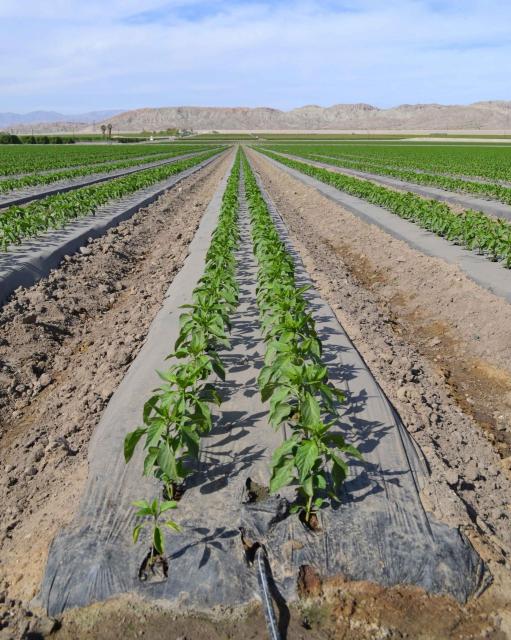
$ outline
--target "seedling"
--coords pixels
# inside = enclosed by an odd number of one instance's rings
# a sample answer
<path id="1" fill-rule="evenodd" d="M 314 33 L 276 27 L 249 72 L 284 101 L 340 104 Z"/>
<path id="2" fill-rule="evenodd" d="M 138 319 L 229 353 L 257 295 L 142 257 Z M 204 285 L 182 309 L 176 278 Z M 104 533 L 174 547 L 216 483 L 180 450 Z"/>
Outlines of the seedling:
<path id="1" fill-rule="evenodd" d="M 137 523 L 133 530 L 133 542 L 136 544 L 143 529 L 147 527 L 151 528 L 151 548 L 149 562 L 150 565 L 154 564 L 156 556 L 163 556 L 165 551 L 165 542 L 162 528 L 165 527 L 175 532 L 180 532 L 181 530 L 178 524 L 169 519 L 165 520 L 162 519 L 163 514 L 177 507 L 177 503 L 173 501 L 160 502 L 156 499 L 151 502 L 144 500 L 134 502 L 133 506 L 137 507 L 136 518 L 146 518 L 145 522 Z"/>

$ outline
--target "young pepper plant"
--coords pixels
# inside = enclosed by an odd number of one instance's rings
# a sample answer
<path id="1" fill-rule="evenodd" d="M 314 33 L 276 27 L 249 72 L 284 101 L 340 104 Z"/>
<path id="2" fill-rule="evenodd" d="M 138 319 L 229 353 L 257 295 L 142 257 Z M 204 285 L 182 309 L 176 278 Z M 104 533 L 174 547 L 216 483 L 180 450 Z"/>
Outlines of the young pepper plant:
<path id="1" fill-rule="evenodd" d="M 149 564 L 153 564 L 156 556 L 163 556 L 165 549 L 165 545 L 162 527 L 164 526 L 174 531 L 178 532 L 182 529 L 172 520 L 168 519 L 161 523 L 161 516 L 168 511 L 177 507 L 176 501 L 166 501 L 161 503 L 156 499 L 151 502 L 144 500 L 137 501 L 132 504 L 138 509 L 135 515 L 138 518 L 143 518 L 145 520 L 135 525 L 133 532 L 133 540 L 136 544 L 141 532 L 149 523 L 151 527 L 151 536 L 152 544 L 150 553 Z"/>
<path id="2" fill-rule="evenodd" d="M 223 380 L 225 376 L 225 369 L 218 353 L 218 347 L 229 347 L 230 316 L 237 306 L 238 294 L 235 253 L 238 243 L 238 201 L 239 159 L 231 172 L 223 198 L 218 224 L 214 232 L 206 257 L 205 270 L 192 294 L 192 304 L 184 305 L 180 320 L 180 331 L 172 353 L 168 357 L 176 361 L 167 370 L 158 373 L 163 382 L 144 405 L 142 426 L 127 434 L 124 443 L 124 456 L 127 463 L 131 460 L 139 442 L 144 438 L 144 475 L 153 476 L 162 482 L 169 505 L 174 502 L 176 490 L 190 472 L 190 462 L 199 458 L 200 438 L 209 432 L 212 426 L 211 404 L 221 405 L 221 397 L 214 385 L 208 381 L 214 375 Z"/>
<path id="3" fill-rule="evenodd" d="M 338 405 L 345 400 L 343 393 L 328 380 L 328 372 L 321 359 L 322 349 L 313 318 L 304 295 L 309 286 L 298 287 L 295 280 L 294 262 L 281 239 L 266 206 L 246 158 L 243 164 L 255 255 L 258 263 L 257 289 L 256 293 L 262 331 L 266 345 L 265 364 L 258 377 L 262 400 L 270 402 L 269 421 L 276 430 L 287 424 L 292 433 L 272 455 L 270 489 L 273 494 L 288 485 L 297 486 L 298 499 L 292 510 L 302 513 L 306 523 L 310 525 L 312 513 L 323 505 L 325 495 L 337 501 L 340 488 L 347 474 L 348 467 L 345 456 L 361 459 L 360 453 L 354 446 L 347 443 L 341 433 L 332 429 L 339 421 Z"/>

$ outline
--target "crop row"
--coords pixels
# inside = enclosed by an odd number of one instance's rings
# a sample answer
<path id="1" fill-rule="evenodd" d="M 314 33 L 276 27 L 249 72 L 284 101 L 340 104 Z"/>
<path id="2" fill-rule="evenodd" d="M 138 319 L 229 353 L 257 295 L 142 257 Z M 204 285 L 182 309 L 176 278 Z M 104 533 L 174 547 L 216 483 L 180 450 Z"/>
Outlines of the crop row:
<path id="1" fill-rule="evenodd" d="M 426 173 L 443 174 L 466 178 L 475 177 L 487 179 L 492 182 L 503 181 L 511 182 L 511 147 L 503 144 L 499 147 L 466 145 L 458 146 L 446 145 L 398 143 L 362 144 L 357 143 L 347 144 L 324 144 L 264 145 L 272 151 L 280 150 L 289 153 L 313 153 L 319 155 L 326 155 L 344 159 L 368 162 L 399 169 L 425 171 Z"/>
<path id="2" fill-rule="evenodd" d="M 39 147 L 19 145 L 0 145 L 0 176 L 14 175 L 84 165 L 103 163 L 109 161 L 122 160 L 165 153 L 172 149 L 179 153 L 205 150 L 206 145 L 137 145 L 128 146 L 122 145 L 90 145 L 64 146 L 60 145 Z"/>
<path id="3" fill-rule="evenodd" d="M 308 304 L 304 294 L 309 287 L 296 285 L 294 262 L 279 234 L 261 194 L 248 162 L 244 156 L 243 163 L 247 198 L 251 221 L 254 252 L 258 264 L 257 283 L 257 301 L 265 344 L 264 366 L 258 378 L 262 400 L 270 402 L 269 422 L 276 430 L 286 425 L 290 430 L 290 435 L 272 455 L 270 492 L 274 493 L 291 484 L 297 488 L 298 498 L 291 511 L 300 513 L 308 526 L 314 526 L 311 518 L 315 510 L 320 508 L 328 496 L 332 500 L 338 500 L 340 488 L 349 470 L 344 456 L 362 457 L 357 449 L 346 442 L 338 426 L 340 419 L 338 406 L 345 400 L 343 392 L 335 387 L 328 379 L 328 371 L 322 361 L 322 348 Z"/>
<path id="4" fill-rule="evenodd" d="M 36 173 L 18 178 L 8 179 L 0 181 L 0 193 L 5 193 L 15 189 L 31 186 L 51 184 L 62 180 L 71 179 L 77 177 L 91 175 L 98 173 L 108 173 L 141 165 L 167 159 L 186 153 L 181 150 L 172 149 L 160 154 L 152 154 L 143 158 L 139 157 L 135 159 L 124 160 L 119 162 L 112 162 L 82 166 L 74 169 L 65 169 L 46 174 L 40 174 Z"/>
<path id="5" fill-rule="evenodd" d="M 143 426 L 127 434 L 124 444 L 125 461 L 129 463 L 140 440 L 145 437 L 143 475 L 157 478 L 164 487 L 164 502 L 141 500 L 134 503 L 138 510 L 136 516 L 144 519 L 136 524 L 133 534 L 135 543 L 149 516 L 152 521 L 152 546 L 150 562 L 165 551 L 161 525 L 179 531 L 178 525 L 170 519 L 161 524 L 160 517 L 169 510 L 177 507 L 176 498 L 199 455 L 200 439 L 212 430 L 211 404 L 221 405 L 221 396 L 210 381 L 214 375 L 225 381 L 225 369 L 217 351 L 220 347 L 229 348 L 230 317 L 238 304 L 239 288 L 236 279 L 236 260 L 235 253 L 239 240 L 238 217 L 238 191 L 240 171 L 238 154 L 224 193 L 218 224 L 215 230 L 207 253 L 204 273 L 193 292 L 191 304 L 182 307 L 185 311 L 180 317 L 180 332 L 172 353 L 167 357 L 177 360 L 166 371 L 158 373 L 163 383 L 145 404 L 143 412 Z"/>
<path id="6" fill-rule="evenodd" d="M 479 196 L 486 196 L 500 201 L 507 204 L 511 204 L 511 188 L 497 184 L 473 181 L 441 175 L 407 170 L 405 169 L 382 166 L 372 162 L 351 160 L 320 155 L 313 153 L 299 153 L 295 150 L 294 154 L 304 158 L 313 160 L 344 168 L 348 168 L 380 175 L 392 177 L 407 182 L 438 187 L 448 190 L 467 193 Z"/>
<path id="7" fill-rule="evenodd" d="M 262 150 L 267 155 L 277 161 L 345 192 L 382 207 L 454 243 L 485 254 L 492 260 L 503 260 L 506 267 L 511 268 L 511 224 L 506 221 L 492 218 L 480 212 L 468 210 L 458 214 L 445 204 L 437 201 L 423 198 L 408 192 L 399 192 L 377 185 L 370 181 L 352 177 L 319 168 Z"/>
<path id="8" fill-rule="evenodd" d="M 0 213 L 0 249 L 6 251 L 10 245 L 20 243 L 24 238 L 33 237 L 49 229 L 60 228 L 73 219 L 94 213 L 98 207 L 152 185 L 201 162 L 218 153 L 217 149 L 171 164 L 149 169 L 123 177 L 113 179 L 107 182 L 48 197 L 31 203 L 25 206 L 12 206 Z"/>

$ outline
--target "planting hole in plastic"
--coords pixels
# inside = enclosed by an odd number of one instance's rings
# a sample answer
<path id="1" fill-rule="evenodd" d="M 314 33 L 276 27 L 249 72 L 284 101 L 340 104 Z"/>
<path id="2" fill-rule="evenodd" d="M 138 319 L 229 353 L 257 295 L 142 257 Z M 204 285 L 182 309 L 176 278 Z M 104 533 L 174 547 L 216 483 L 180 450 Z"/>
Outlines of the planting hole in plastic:
<path id="1" fill-rule="evenodd" d="M 254 503 L 261 502 L 269 498 L 269 488 L 254 481 L 249 477 L 248 477 L 245 484 L 245 490 L 244 503 Z"/>
<path id="2" fill-rule="evenodd" d="M 139 569 L 138 577 L 141 582 L 148 583 L 160 583 L 166 581 L 168 577 L 168 562 L 165 556 L 159 555 L 153 550 L 147 553 Z"/>

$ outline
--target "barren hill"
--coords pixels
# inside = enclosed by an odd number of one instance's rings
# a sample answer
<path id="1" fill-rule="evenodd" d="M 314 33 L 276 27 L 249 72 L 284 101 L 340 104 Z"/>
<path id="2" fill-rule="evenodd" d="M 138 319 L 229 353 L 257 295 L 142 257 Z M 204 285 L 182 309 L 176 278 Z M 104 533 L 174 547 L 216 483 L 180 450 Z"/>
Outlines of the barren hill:
<path id="1" fill-rule="evenodd" d="M 33 131 L 39 133 L 62 132 L 99 132 L 101 124 L 112 124 L 115 133 L 165 130 L 169 128 L 187 129 L 197 131 L 371 131 L 435 132 L 456 131 L 478 131 L 511 132 L 511 101 L 488 101 L 474 103 L 470 105 L 404 104 L 394 108 L 382 109 L 365 103 L 349 104 L 339 104 L 328 107 L 309 105 L 286 111 L 265 107 L 252 108 L 238 107 L 199 107 L 187 106 L 137 109 L 123 112 L 98 112 L 68 118 L 56 113 L 53 122 L 47 112 L 37 112 L 44 115 L 36 125 L 33 118 L 37 113 L 19 117 L 18 122 L 13 122 L 9 129 L 21 133 Z M 3 121 L 12 120 L 13 114 L 0 114 L 0 129 Z M 99 113 L 107 119 L 100 121 Z M 29 115 L 32 123 L 28 124 L 26 119 Z M 95 119 L 95 125 L 90 124 Z"/>
<path id="2" fill-rule="evenodd" d="M 310 105 L 286 111 L 264 107 L 255 108 L 181 107 L 147 108 L 128 111 L 112 117 L 107 121 L 113 125 L 115 131 L 156 131 L 174 127 L 197 130 L 385 130 L 429 130 L 436 131 L 459 130 L 511 130 L 511 101 L 489 101 L 475 103 L 467 106 L 430 104 L 404 105 L 388 109 L 382 109 L 366 104 L 339 104 L 328 107 Z"/>

